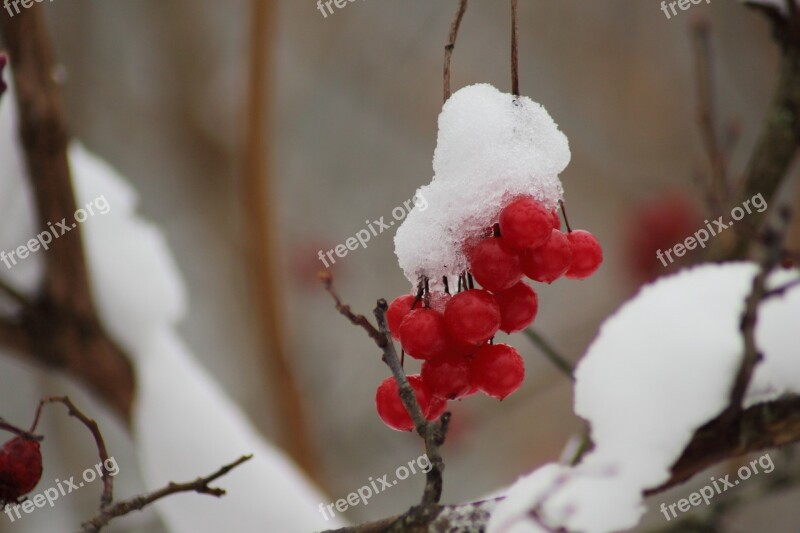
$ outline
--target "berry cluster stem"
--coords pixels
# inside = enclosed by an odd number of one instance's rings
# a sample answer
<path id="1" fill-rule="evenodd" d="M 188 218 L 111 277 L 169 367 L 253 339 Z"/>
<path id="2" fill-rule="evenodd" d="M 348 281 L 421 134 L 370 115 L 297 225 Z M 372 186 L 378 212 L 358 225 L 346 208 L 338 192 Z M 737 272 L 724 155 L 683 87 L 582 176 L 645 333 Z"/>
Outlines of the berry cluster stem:
<path id="1" fill-rule="evenodd" d="M 380 298 L 374 311 L 379 330 L 382 334 L 384 339 L 383 345 L 379 344 L 383 351 L 383 359 L 392 372 L 398 386 L 400 397 L 414 424 L 417 432 L 424 441 L 427 455 L 432 466 L 427 474 L 425 487 L 421 504 L 434 504 L 439 502 L 442 492 L 444 463 L 440 453 L 440 448 L 444 442 L 450 418 L 450 412 L 444 413 L 438 421 L 432 422 L 426 421 L 415 395 L 406 377 L 397 355 L 386 321 L 386 313 L 388 306 L 386 300 Z"/>

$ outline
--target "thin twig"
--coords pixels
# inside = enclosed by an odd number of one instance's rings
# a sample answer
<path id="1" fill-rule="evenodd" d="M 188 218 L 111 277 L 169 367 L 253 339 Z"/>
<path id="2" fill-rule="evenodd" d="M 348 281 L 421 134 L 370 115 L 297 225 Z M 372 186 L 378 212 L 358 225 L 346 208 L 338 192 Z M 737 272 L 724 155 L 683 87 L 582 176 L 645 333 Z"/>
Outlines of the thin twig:
<path id="1" fill-rule="evenodd" d="M 744 356 L 731 391 L 728 411 L 729 415 L 738 415 L 742 409 L 742 403 L 756 366 L 764 358 L 757 346 L 755 338 L 755 331 L 759 306 L 767 293 L 767 279 L 771 273 L 781 262 L 784 256 L 784 243 L 789 221 L 789 210 L 781 210 L 781 220 L 777 230 L 768 228 L 765 232 L 763 239 L 765 247 L 764 257 L 761 263 L 761 268 L 753 280 L 751 292 L 746 301 L 746 307 L 741 319 L 740 327 L 744 340 Z"/>
<path id="2" fill-rule="evenodd" d="M 729 197 L 727 171 L 727 162 L 718 136 L 714 100 L 713 55 L 711 49 L 711 43 L 709 25 L 707 21 L 701 20 L 692 25 L 691 33 L 693 41 L 695 56 L 695 75 L 697 87 L 697 116 L 699 128 L 708 157 L 711 171 L 711 180 L 708 194 L 713 212 L 718 212 L 722 205 L 726 204 Z"/>
<path id="3" fill-rule="evenodd" d="M 468 0 L 460 0 L 458 9 L 451 24 L 450 32 L 445 47 L 443 74 L 443 89 L 444 101 L 446 102 L 451 95 L 450 81 L 451 79 L 451 65 L 452 55 L 456 42 L 461 23 L 467 8 Z"/>
<path id="4" fill-rule="evenodd" d="M 767 291 L 764 293 L 763 300 L 774 297 L 781 296 L 793 288 L 800 285 L 800 278 L 787 282 L 787 283 L 783 285 Z"/>
<path id="5" fill-rule="evenodd" d="M 373 326 L 363 315 L 356 315 L 351 311 L 349 306 L 342 303 L 333 287 L 332 275 L 326 271 L 319 274 L 327 291 L 335 301 L 336 309 L 353 324 L 364 329 L 382 351 L 383 360 L 391 370 L 397 384 L 400 398 L 414 424 L 415 429 L 424 442 L 427 456 L 432 466 L 426 475 L 426 482 L 421 505 L 424 506 L 438 503 L 442 492 L 444 463 L 440 453 L 440 448 L 444 442 L 449 423 L 450 414 L 446 411 L 437 422 L 428 422 L 409 383 L 397 354 L 386 320 L 387 302 L 383 299 L 379 300 L 374 311 L 378 327 Z"/>
<path id="6" fill-rule="evenodd" d="M 17 427 L 0 418 L 0 430 L 4 430 L 19 436 L 21 436 L 31 440 L 42 441 L 44 437 L 43 436 L 34 434 L 32 430 L 26 430 Z"/>
<path id="7" fill-rule="evenodd" d="M 47 397 L 42 399 L 39 403 L 32 426 L 31 431 L 37 426 L 43 406 L 47 404 L 56 403 L 60 403 L 67 407 L 69 416 L 76 418 L 90 431 L 95 441 L 101 463 L 102 472 L 103 490 L 101 497 L 100 509 L 103 510 L 113 501 L 113 477 L 108 468 L 109 457 L 105 441 L 98 425 L 95 420 L 90 418 L 85 414 L 67 397 Z"/>
<path id="8" fill-rule="evenodd" d="M 515 97 L 520 95 L 519 80 L 518 55 L 518 0 L 511 0 L 511 71 L 512 93 Z"/>
<path id="9" fill-rule="evenodd" d="M 219 497 L 225 496 L 226 490 L 208 485 L 228 473 L 235 468 L 251 459 L 253 455 L 246 455 L 231 463 L 222 467 L 208 476 L 199 478 L 193 481 L 181 483 L 170 482 L 167 486 L 148 494 L 137 496 L 114 504 L 104 509 L 95 517 L 81 524 L 80 533 L 97 533 L 112 520 L 143 508 L 162 498 L 178 493 L 191 492 Z"/>
<path id="10" fill-rule="evenodd" d="M 351 323 L 364 329 L 367 333 L 376 343 L 382 349 L 387 345 L 387 338 L 374 327 L 364 315 L 357 315 L 352 312 L 349 305 L 343 304 L 338 295 L 333 287 L 333 278 L 329 271 L 322 271 L 318 275 L 323 284 L 325 289 L 331 296 L 334 300 L 337 311 L 348 319 Z"/>
<path id="11" fill-rule="evenodd" d="M 574 382 L 574 369 L 571 363 L 564 357 L 546 340 L 531 327 L 524 330 L 525 335 L 538 347 L 545 357 L 561 371 Z"/>

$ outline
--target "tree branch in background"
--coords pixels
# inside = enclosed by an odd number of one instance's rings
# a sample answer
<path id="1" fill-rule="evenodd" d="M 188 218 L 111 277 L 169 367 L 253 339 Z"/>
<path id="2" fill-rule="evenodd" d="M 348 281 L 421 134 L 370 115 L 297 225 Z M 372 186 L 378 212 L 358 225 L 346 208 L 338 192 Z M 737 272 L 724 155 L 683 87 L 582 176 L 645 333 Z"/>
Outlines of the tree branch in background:
<path id="1" fill-rule="evenodd" d="M 520 95 L 519 80 L 518 55 L 518 0 L 511 0 L 511 79 L 512 93 L 515 97 Z"/>
<path id="2" fill-rule="evenodd" d="M 85 261 L 80 227 L 76 227 L 53 242 L 44 257 L 45 271 L 43 282 L 37 294 L 31 297 L 31 305 L 22 309 L 18 317 L 1 319 L 0 342 L 27 360 L 39 362 L 64 371 L 84 384 L 115 411 L 127 423 L 129 419 L 134 390 L 134 375 L 128 358 L 103 329 L 95 309 Z M 34 5 L 13 17 L 0 17 L 0 28 L 14 71 L 14 82 L 20 119 L 20 135 L 27 169 L 35 201 L 40 231 L 47 231 L 47 224 L 73 219 L 76 206 L 67 154 L 69 140 L 59 90 L 53 76 L 54 60 L 41 6 Z"/>
<path id="3" fill-rule="evenodd" d="M 451 95 L 451 67 L 452 55 L 456 42 L 461 23 L 467 8 L 467 4 L 468 0 L 459 0 L 459 6 L 457 11 L 451 24 L 450 32 L 448 38 L 447 44 L 445 45 L 444 64 L 443 71 L 444 99 L 445 103 Z"/>
<path id="4" fill-rule="evenodd" d="M 272 54 L 275 32 L 276 9 L 273 2 L 265 0 L 251 0 L 251 11 L 249 81 L 247 92 L 247 116 L 242 193 L 250 271 L 249 275 L 254 291 L 263 338 L 268 383 L 277 411 L 283 447 L 310 478 L 321 484 L 320 473 L 309 433 L 303 397 L 300 393 L 295 372 L 290 361 L 285 322 L 285 303 L 281 288 L 278 253 L 280 246 L 273 200 L 274 176 L 271 164 L 271 145 L 266 132 L 266 125 L 270 123 L 271 111 L 270 99 L 273 85 L 270 75 L 273 70 Z"/>

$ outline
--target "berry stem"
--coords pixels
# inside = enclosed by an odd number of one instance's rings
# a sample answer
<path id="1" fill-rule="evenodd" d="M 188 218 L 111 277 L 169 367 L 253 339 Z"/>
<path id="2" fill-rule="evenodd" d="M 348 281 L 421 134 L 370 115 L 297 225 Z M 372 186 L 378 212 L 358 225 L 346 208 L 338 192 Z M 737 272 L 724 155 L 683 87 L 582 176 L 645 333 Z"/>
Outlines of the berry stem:
<path id="1" fill-rule="evenodd" d="M 437 422 L 427 422 L 413 390 L 398 360 L 395 347 L 388 329 L 385 315 L 388 308 L 386 300 L 380 299 L 374 311 L 379 331 L 384 335 L 384 343 L 379 345 L 383 351 L 383 360 L 389 367 L 397 383 L 402 402 L 414 423 L 417 432 L 424 440 L 427 455 L 432 465 L 427 475 L 422 504 L 434 504 L 439 502 L 442 492 L 444 463 L 440 453 L 440 448 L 444 442 L 450 419 L 450 412 L 445 412 Z"/>
<path id="2" fill-rule="evenodd" d="M 573 365 L 565 358 L 546 340 L 532 328 L 528 328 L 523 331 L 529 339 L 537 346 L 546 358 L 574 382 Z"/>
<path id="3" fill-rule="evenodd" d="M 451 95 L 450 83 L 451 75 L 451 67 L 452 55 L 456 42 L 461 23 L 467 8 L 467 0 L 460 0 L 459 7 L 452 22 L 448 39 L 445 49 L 443 75 L 443 93 L 445 103 Z"/>
<path id="4" fill-rule="evenodd" d="M 17 427 L 5 421 L 4 419 L 0 418 L 0 430 L 4 430 L 19 436 L 32 440 L 40 441 L 43 440 L 43 436 L 37 435 L 31 431 L 27 431 L 23 429 Z"/>
<path id="5" fill-rule="evenodd" d="M 560 200 L 559 203 L 562 214 L 564 219 L 565 225 L 567 229 L 567 233 L 568 233 L 572 232 L 567 215 L 565 204 L 563 200 Z"/>
<path id="6" fill-rule="evenodd" d="M 511 15 L 512 19 L 511 28 L 511 66 L 512 88 L 512 94 L 517 97 L 520 95 L 518 65 L 518 35 L 517 8 L 518 0 L 511 0 Z"/>

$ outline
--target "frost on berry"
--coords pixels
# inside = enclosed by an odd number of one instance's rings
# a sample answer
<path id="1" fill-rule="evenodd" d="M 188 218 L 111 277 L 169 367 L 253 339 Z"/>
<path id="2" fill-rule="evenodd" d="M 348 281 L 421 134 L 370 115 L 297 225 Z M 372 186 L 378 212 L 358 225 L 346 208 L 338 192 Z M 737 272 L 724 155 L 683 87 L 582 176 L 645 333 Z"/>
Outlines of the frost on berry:
<path id="1" fill-rule="evenodd" d="M 478 235 L 496 222 L 502 209 L 515 197 L 526 196 L 536 199 L 548 210 L 555 209 L 563 194 L 558 174 L 568 165 L 570 154 L 567 139 L 543 107 L 526 97 L 513 97 L 485 83 L 463 88 L 452 95 L 443 108 L 439 118 L 439 134 L 433 163 L 434 177 L 430 184 L 420 188 L 417 194 L 426 199 L 425 204 L 412 210 L 398 230 L 395 239 L 395 250 L 400 266 L 411 283 L 415 286 L 422 275 L 436 280 L 445 275 L 456 276 L 467 269 L 468 263 L 464 253 L 465 240 Z"/>
<path id="2" fill-rule="evenodd" d="M 42 457 L 39 442 L 25 436 L 16 436 L 5 443 L 0 449 L 0 509 L 7 503 L 15 503 L 23 496 L 33 490 L 40 480 L 42 473 Z"/>

